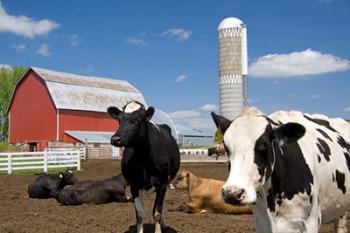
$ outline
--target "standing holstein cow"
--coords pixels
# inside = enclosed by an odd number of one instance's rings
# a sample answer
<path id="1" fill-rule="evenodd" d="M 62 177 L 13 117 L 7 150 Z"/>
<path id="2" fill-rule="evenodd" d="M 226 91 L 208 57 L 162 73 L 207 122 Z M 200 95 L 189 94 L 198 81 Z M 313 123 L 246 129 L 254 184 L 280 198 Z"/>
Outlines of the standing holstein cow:
<path id="1" fill-rule="evenodd" d="M 131 193 L 134 200 L 137 224 L 137 233 L 143 233 L 143 221 L 144 211 L 142 199 L 142 190 L 148 190 L 152 187 L 155 187 L 156 195 L 153 210 L 153 215 L 155 222 L 155 233 L 161 233 L 161 226 L 163 226 L 162 209 L 163 203 L 167 188 L 173 178 L 175 177 L 180 165 L 180 155 L 176 140 L 172 137 L 170 128 L 166 125 L 159 125 L 153 124 L 150 120 L 154 113 L 154 108 L 150 107 L 146 110 L 144 106 L 137 102 L 130 102 L 121 110 L 116 107 L 108 107 L 108 114 L 119 121 L 119 128 L 111 138 L 111 144 L 118 147 L 125 147 L 121 165 L 122 173 L 130 186 Z"/>
<path id="2" fill-rule="evenodd" d="M 329 118 L 323 115 L 309 115 L 294 111 L 290 112 L 279 111 L 265 117 L 256 108 L 248 108 L 243 110 L 242 114 L 231 122 L 223 117 L 212 113 L 215 124 L 224 132 L 224 145 L 230 157 L 231 168 L 228 179 L 222 188 L 222 197 L 225 202 L 235 204 L 252 204 L 257 232 L 307 232 L 311 233 L 318 232 L 321 223 L 334 222 L 334 231 L 339 232 L 347 232 L 346 225 L 346 212 L 350 205 L 350 127 L 347 122 L 339 118 Z"/>

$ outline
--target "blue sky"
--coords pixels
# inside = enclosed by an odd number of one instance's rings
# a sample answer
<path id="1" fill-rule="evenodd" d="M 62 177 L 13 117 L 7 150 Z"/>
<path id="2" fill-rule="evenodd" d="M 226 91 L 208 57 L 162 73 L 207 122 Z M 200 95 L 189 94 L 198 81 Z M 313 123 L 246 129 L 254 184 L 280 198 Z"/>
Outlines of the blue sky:
<path id="1" fill-rule="evenodd" d="M 298 110 L 310 113 L 322 113 L 336 117 L 350 118 L 350 0 L 277 0 L 261 1 L 246 0 L 190 1 L 186 0 L 168 1 L 38 1 L 21 0 L 13 1 L 2 0 L 0 7 L 0 64 L 12 66 L 35 66 L 59 71 L 127 80 L 142 91 L 148 103 L 170 114 L 175 121 L 191 127 L 207 130 L 213 127 L 210 118 L 210 111 L 214 110 L 218 113 L 218 51 L 217 28 L 220 21 L 227 17 L 238 17 L 247 24 L 249 69 L 248 92 L 249 102 L 267 114 L 279 110 Z"/>

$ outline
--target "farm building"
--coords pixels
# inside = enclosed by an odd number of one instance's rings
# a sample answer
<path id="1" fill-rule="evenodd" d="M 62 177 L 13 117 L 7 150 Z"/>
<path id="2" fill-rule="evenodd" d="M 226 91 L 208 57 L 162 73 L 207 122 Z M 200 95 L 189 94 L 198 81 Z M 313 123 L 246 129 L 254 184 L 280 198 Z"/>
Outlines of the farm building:
<path id="1" fill-rule="evenodd" d="M 15 144 L 20 143 L 24 143 L 28 144 L 31 150 L 42 150 L 53 144 L 64 143 L 68 143 L 72 144 L 90 142 L 95 145 L 102 143 L 101 138 L 108 138 L 106 131 L 110 134 L 115 131 L 118 126 L 116 121 L 108 116 L 106 109 L 110 106 L 114 105 L 120 108 L 130 101 L 136 100 L 144 104 L 146 104 L 142 93 L 129 83 L 121 80 L 84 76 L 53 71 L 40 68 L 30 67 L 16 85 L 7 111 L 9 118 L 9 143 Z"/>

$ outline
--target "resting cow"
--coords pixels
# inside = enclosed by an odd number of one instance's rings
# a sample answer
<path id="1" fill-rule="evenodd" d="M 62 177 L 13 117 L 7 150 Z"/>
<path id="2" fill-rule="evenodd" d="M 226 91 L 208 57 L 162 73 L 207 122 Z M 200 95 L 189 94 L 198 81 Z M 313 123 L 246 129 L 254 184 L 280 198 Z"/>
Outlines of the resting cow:
<path id="1" fill-rule="evenodd" d="M 180 205 L 176 210 L 183 211 L 189 213 L 200 213 L 208 211 L 215 213 L 232 214 L 251 214 L 251 208 L 247 205 L 231 205 L 223 202 L 221 195 L 221 188 L 225 182 L 220 180 L 210 179 L 204 178 L 197 176 L 190 172 L 184 169 L 182 169 L 175 178 L 173 182 L 176 188 L 181 189 L 186 189 L 189 201 Z"/>
<path id="2" fill-rule="evenodd" d="M 323 115 L 309 115 L 294 111 L 290 112 L 279 111 L 265 117 L 256 108 L 248 108 L 243 111 L 241 115 L 231 122 L 223 117 L 212 113 L 214 121 L 224 134 L 224 142 L 226 150 L 230 157 L 231 169 L 227 180 L 222 189 L 223 200 L 231 204 L 251 204 L 258 232 L 306 232 L 311 233 L 318 232 L 321 223 L 334 222 L 334 229 L 338 232 L 346 232 L 346 212 L 350 206 L 350 127 L 347 122 L 339 118 L 329 118 Z"/>
<path id="3" fill-rule="evenodd" d="M 91 180 L 79 182 L 71 187 L 66 188 L 59 192 L 57 196 L 57 201 L 64 205 L 80 205 L 85 203 L 89 203 L 100 204 L 114 202 L 124 202 L 131 201 L 131 198 L 125 195 L 125 189 L 127 184 L 125 180 L 121 174 L 105 180 L 97 181 L 93 181 Z"/>
<path id="4" fill-rule="evenodd" d="M 67 185 L 72 185 L 78 182 L 78 179 L 76 179 L 71 171 L 66 171 L 68 172 L 61 172 L 57 174 L 47 174 L 37 177 L 32 183 L 28 185 L 28 193 L 30 198 L 38 198 L 40 199 L 53 198 L 57 196 L 57 192 L 61 190 Z"/>
<path id="5" fill-rule="evenodd" d="M 108 107 L 108 114 L 119 121 L 119 128 L 111 138 L 111 144 L 118 147 L 125 147 L 124 153 L 122 159 L 122 173 L 130 186 L 131 192 L 134 202 L 136 212 L 137 228 L 137 233 L 143 233 L 143 219 L 144 211 L 142 199 L 142 190 L 148 190 L 152 187 L 155 187 L 156 196 L 152 213 L 155 221 L 155 233 L 161 233 L 161 225 L 163 225 L 162 208 L 167 187 L 176 175 L 180 164 L 180 155 L 176 140 L 172 137 L 170 127 L 166 125 L 159 125 L 153 124 L 150 120 L 154 112 L 154 108 L 150 107 L 146 110 L 144 106 L 137 102 L 131 102 L 121 110 L 116 107 Z"/>

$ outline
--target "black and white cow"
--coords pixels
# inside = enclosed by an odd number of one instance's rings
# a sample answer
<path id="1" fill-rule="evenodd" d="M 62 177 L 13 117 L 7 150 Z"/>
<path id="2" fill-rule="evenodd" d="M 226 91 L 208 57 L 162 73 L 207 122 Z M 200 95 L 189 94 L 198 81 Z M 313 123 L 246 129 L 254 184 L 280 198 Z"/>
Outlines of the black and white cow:
<path id="1" fill-rule="evenodd" d="M 142 199 L 142 190 L 148 190 L 152 187 L 155 187 L 156 195 L 153 210 L 153 215 L 155 222 L 155 233 L 161 233 L 161 225 L 163 225 L 162 208 L 167 187 L 176 175 L 180 165 L 180 156 L 178 147 L 176 141 L 171 134 L 170 126 L 153 124 L 150 120 L 154 113 L 154 108 L 150 107 L 146 110 L 144 106 L 137 102 L 131 102 L 121 110 L 116 107 L 108 107 L 108 114 L 119 121 L 119 128 L 111 138 L 111 144 L 118 147 L 125 147 L 121 165 L 122 173 L 130 186 L 131 193 L 134 200 L 137 224 L 137 233 L 143 233 L 143 221 L 144 211 Z"/>
<path id="2" fill-rule="evenodd" d="M 350 125 L 345 121 L 339 118 L 329 118 L 323 115 L 310 115 L 295 111 L 289 112 L 280 111 L 264 117 L 256 108 L 248 108 L 243 110 L 242 114 L 231 122 L 223 117 L 212 113 L 215 124 L 224 132 L 224 143 L 230 158 L 231 167 L 228 179 L 222 188 L 222 197 L 225 202 L 236 204 L 252 204 L 257 232 L 318 232 L 321 223 L 335 222 L 334 226 L 335 232 L 347 232 L 346 225 L 346 212 L 350 206 Z"/>
<path id="3" fill-rule="evenodd" d="M 32 183 L 28 185 L 28 194 L 30 198 L 35 198 L 44 199 L 57 197 L 57 192 L 58 192 L 63 189 L 66 185 L 72 185 L 78 182 L 78 179 L 74 177 L 74 175 L 71 171 L 67 171 L 65 172 L 61 172 L 57 174 L 48 174 L 42 175 L 36 178 Z"/>

